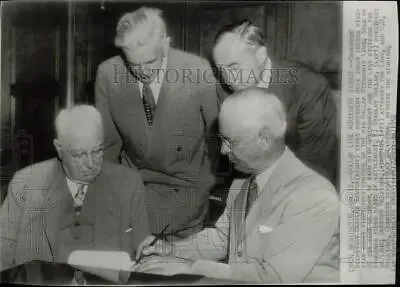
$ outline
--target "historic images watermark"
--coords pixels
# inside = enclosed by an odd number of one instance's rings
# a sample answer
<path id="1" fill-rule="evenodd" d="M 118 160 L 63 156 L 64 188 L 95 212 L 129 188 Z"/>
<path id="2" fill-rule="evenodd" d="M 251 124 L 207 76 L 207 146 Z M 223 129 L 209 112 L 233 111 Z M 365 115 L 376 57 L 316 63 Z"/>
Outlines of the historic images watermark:
<path id="1" fill-rule="evenodd" d="M 113 64 L 113 83 L 117 84 L 126 83 L 136 83 L 140 80 L 135 75 L 138 71 L 146 77 L 152 78 L 152 83 L 161 83 L 165 81 L 170 84 L 179 83 L 199 83 L 204 82 L 209 84 L 222 83 L 230 83 L 232 82 L 244 84 L 251 84 L 260 81 L 266 84 L 296 84 L 298 81 L 298 72 L 297 68 L 293 67 L 277 69 L 263 69 L 260 76 L 253 71 L 241 69 L 226 69 L 221 67 L 204 69 L 188 69 L 184 68 L 180 69 L 175 68 L 159 69 L 142 69 L 135 66 L 137 65 L 129 65 Z M 223 81 L 220 76 L 215 75 L 223 75 Z"/>

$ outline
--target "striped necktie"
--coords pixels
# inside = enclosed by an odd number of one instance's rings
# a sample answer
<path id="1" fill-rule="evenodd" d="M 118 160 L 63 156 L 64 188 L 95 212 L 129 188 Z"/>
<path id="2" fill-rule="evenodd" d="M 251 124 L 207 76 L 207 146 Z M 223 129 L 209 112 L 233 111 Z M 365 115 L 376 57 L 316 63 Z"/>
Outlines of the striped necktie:
<path id="1" fill-rule="evenodd" d="M 74 271 L 74 275 L 73 279 L 71 283 L 72 286 L 77 286 L 88 285 L 84 277 L 84 273 L 80 270 L 76 269 Z"/>
<path id="2" fill-rule="evenodd" d="M 145 112 L 146 118 L 150 129 L 152 127 L 154 114 L 156 106 L 155 99 L 153 95 L 152 91 L 149 85 L 150 84 L 143 84 L 142 92 L 142 96 L 143 94 L 142 100 Z"/>
<path id="3" fill-rule="evenodd" d="M 249 180 L 248 190 L 247 197 L 246 205 L 245 216 L 247 217 L 249 211 L 251 207 L 257 199 L 258 197 L 258 187 L 255 176 L 252 176 Z"/>
<path id="4" fill-rule="evenodd" d="M 86 192 L 85 191 L 85 186 L 87 185 L 82 184 L 78 184 L 78 191 L 75 196 L 74 199 L 74 203 L 75 207 L 80 207 L 84 204 L 83 203 L 85 196 Z"/>

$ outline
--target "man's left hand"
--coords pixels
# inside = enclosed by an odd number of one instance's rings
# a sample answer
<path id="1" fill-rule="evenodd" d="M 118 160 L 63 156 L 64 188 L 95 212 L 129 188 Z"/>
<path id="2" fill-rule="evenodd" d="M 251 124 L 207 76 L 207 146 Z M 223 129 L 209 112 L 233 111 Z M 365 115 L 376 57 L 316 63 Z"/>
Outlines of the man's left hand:
<path id="1" fill-rule="evenodd" d="M 184 259 L 171 256 L 157 256 L 153 256 L 145 257 L 142 261 L 132 267 L 132 272 L 148 273 L 161 275 L 170 276 L 178 274 L 190 274 L 193 262 L 189 260 Z"/>

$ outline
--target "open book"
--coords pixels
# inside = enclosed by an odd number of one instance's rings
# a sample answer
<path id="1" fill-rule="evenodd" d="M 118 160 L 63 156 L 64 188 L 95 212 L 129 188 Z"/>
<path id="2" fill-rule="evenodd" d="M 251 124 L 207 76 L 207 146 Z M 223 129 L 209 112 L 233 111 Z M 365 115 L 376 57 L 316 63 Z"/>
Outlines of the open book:
<path id="1" fill-rule="evenodd" d="M 67 263 L 75 268 L 94 275 L 117 284 L 123 284 L 127 283 L 133 265 L 135 265 L 135 262 L 131 260 L 130 256 L 127 252 L 117 251 L 99 251 L 79 250 L 75 250 L 69 255 Z"/>

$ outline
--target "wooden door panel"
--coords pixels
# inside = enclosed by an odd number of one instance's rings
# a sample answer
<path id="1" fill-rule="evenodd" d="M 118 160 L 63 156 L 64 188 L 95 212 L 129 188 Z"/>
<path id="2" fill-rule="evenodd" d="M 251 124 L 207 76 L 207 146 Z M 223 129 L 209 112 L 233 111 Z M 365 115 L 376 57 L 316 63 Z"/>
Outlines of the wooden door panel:
<path id="1" fill-rule="evenodd" d="M 64 103 L 65 67 L 65 46 L 67 37 L 65 30 L 67 19 L 67 8 L 66 3 L 44 3 L 23 2 L 19 3 L 13 3 L 9 10 L 10 14 L 7 23 L 11 31 L 10 41 L 6 47 L 10 54 L 9 84 L 10 90 L 9 94 L 1 97 L 10 97 L 10 130 L 11 136 L 25 134 L 25 140 L 18 136 L 18 141 L 22 140 L 30 145 L 25 149 L 31 154 L 15 159 L 19 162 L 13 166 L 18 169 L 36 162 L 43 161 L 56 155 L 52 142 L 55 136 L 54 120 L 60 103 Z"/>

